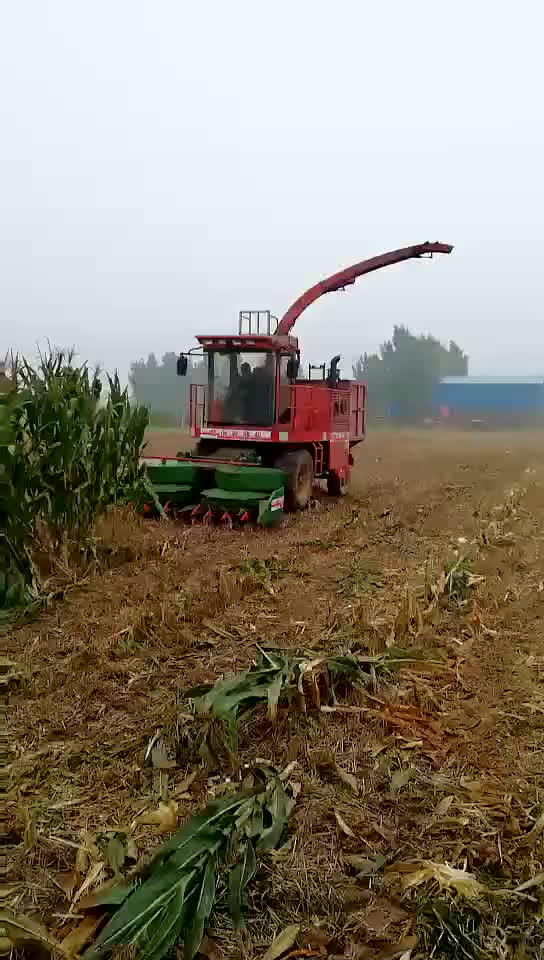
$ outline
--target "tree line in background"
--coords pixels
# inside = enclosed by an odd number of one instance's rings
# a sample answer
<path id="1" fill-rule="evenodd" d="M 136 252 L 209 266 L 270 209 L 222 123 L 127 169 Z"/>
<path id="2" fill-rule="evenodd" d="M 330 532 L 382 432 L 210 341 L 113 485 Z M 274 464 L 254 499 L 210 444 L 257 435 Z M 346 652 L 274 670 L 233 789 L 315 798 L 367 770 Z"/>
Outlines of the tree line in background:
<path id="1" fill-rule="evenodd" d="M 205 379 L 204 364 L 190 359 L 186 377 L 179 377 L 176 372 L 177 356 L 173 351 L 164 354 L 159 364 L 154 353 L 150 354 L 147 360 L 140 360 L 131 364 L 129 382 L 134 400 L 139 404 L 149 409 L 152 425 L 179 425 L 181 421 L 187 426 L 189 415 L 189 404 L 190 384 L 195 383 L 203 383 Z"/>
<path id="2" fill-rule="evenodd" d="M 369 419 L 390 419 L 407 423 L 419 422 L 431 415 L 433 386 L 442 376 L 467 376 L 469 358 L 453 340 L 447 348 L 431 335 L 413 335 L 405 326 L 395 326 L 392 338 L 381 345 L 378 353 L 361 355 L 353 366 L 353 379 L 367 384 L 367 412 Z"/>
<path id="3" fill-rule="evenodd" d="M 431 414 L 433 384 L 443 376 L 463 376 L 468 374 L 468 357 L 453 340 L 446 347 L 430 335 L 414 335 L 405 326 L 395 326 L 392 337 L 381 345 L 377 353 L 361 355 L 353 366 L 353 379 L 368 384 L 367 411 L 370 419 L 390 419 L 408 423 L 418 422 Z M 150 410 L 152 423 L 166 425 L 171 424 L 188 423 L 190 384 L 205 382 L 205 369 L 202 361 L 190 361 L 186 377 L 178 377 L 176 371 L 177 354 L 171 352 L 165 354 L 159 364 L 153 352 L 146 360 L 139 360 L 131 365 L 129 380 L 134 400 Z"/>

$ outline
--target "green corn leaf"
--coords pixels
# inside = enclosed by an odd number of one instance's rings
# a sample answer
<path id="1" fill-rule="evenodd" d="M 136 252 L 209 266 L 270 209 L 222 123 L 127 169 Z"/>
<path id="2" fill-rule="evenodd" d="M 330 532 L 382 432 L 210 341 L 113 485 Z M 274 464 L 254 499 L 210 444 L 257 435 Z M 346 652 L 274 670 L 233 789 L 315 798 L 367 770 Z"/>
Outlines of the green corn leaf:
<path id="1" fill-rule="evenodd" d="M 266 813 L 268 816 L 269 824 L 263 831 L 257 841 L 257 850 L 261 851 L 273 849 L 279 842 L 287 822 L 287 797 L 282 783 L 276 779 L 270 799 L 266 802 Z"/>
<path id="2" fill-rule="evenodd" d="M 285 826 L 287 811 L 287 799 L 283 785 L 279 780 L 274 780 L 259 794 L 241 793 L 209 803 L 204 811 L 192 817 L 178 833 L 164 844 L 150 865 L 140 885 L 126 892 L 126 888 L 120 892 L 118 909 L 101 932 L 95 943 L 84 955 L 84 960 L 99 960 L 110 955 L 115 946 L 133 947 L 141 960 L 163 960 L 180 939 L 184 940 L 186 960 L 193 960 L 197 953 L 213 907 L 216 891 L 216 863 L 224 860 L 234 839 L 260 830 L 258 837 L 259 849 L 268 849 L 278 842 Z M 242 855 L 231 873 L 229 899 L 234 922 L 238 926 L 243 923 L 242 912 L 243 894 L 256 869 L 254 841 L 246 838 Z M 117 896 L 115 888 L 111 891 L 103 891 L 104 902 L 110 902 Z M 256 775 L 259 782 L 266 782 L 269 772 L 265 767 Z"/>
<path id="3" fill-rule="evenodd" d="M 246 798 L 238 795 L 235 802 L 229 800 L 210 804 L 203 814 L 192 817 L 183 829 L 165 844 L 151 865 L 149 878 L 128 897 L 100 935 L 94 946 L 86 955 L 86 960 L 97 960 L 115 944 L 131 944 L 138 947 L 147 960 L 157 960 L 171 948 L 188 923 L 187 941 L 195 953 L 200 945 L 204 928 L 212 908 L 215 894 L 215 856 L 226 840 L 225 829 L 228 816 L 231 822 Z"/>
<path id="4" fill-rule="evenodd" d="M 96 960 L 109 952 L 113 946 L 118 945 L 138 947 L 147 960 L 160 956 L 175 943 L 183 924 L 183 909 L 187 889 L 194 878 L 195 870 L 184 872 L 166 868 L 158 872 L 128 897 L 103 930 L 94 944 L 84 955 L 85 960 Z"/>
<path id="5" fill-rule="evenodd" d="M 268 700 L 269 716 L 272 721 L 276 721 L 277 711 L 277 707 L 285 679 L 283 672 L 278 672 L 268 687 Z"/>
<path id="6" fill-rule="evenodd" d="M 124 903 L 127 898 L 134 888 L 133 886 L 123 882 L 111 886 L 107 882 L 102 888 L 98 888 L 81 900 L 78 905 L 78 908 L 83 910 L 94 909 L 100 906 L 106 906 L 117 907 Z"/>
<path id="7" fill-rule="evenodd" d="M 216 865 L 215 858 L 212 854 L 208 859 L 202 877 L 202 881 L 197 893 L 194 904 L 191 908 L 192 917 L 185 928 L 184 947 L 184 960 L 193 960 L 199 950 L 214 902 L 216 887 Z"/>
<path id="8" fill-rule="evenodd" d="M 222 834 L 225 822 L 236 817 L 242 805 L 251 799 L 251 795 L 244 793 L 237 793 L 224 799 L 211 801 L 202 813 L 194 814 L 183 827 L 163 844 L 152 864 L 153 869 L 158 863 L 163 863 L 170 855 L 175 853 L 176 862 L 180 864 L 184 863 L 188 856 L 193 856 L 197 844 L 205 848 L 206 843 L 210 845 L 214 842 L 218 834 Z"/>
<path id="9" fill-rule="evenodd" d="M 262 802 L 265 798 L 264 793 L 256 797 L 253 807 L 251 819 L 249 824 L 246 828 L 246 832 L 249 838 L 255 839 L 264 831 L 264 815 Z"/>
<path id="10" fill-rule="evenodd" d="M 190 689 L 183 692 L 180 696 L 182 699 L 193 700 L 198 700 L 208 693 L 213 688 L 213 684 L 203 684 Z"/>
<path id="11" fill-rule="evenodd" d="M 245 845 L 241 859 L 232 870 L 229 879 L 229 907 L 234 926 L 238 929 L 244 926 L 242 910 L 243 895 L 247 885 L 254 875 L 256 871 L 256 860 L 255 851 L 251 839 Z"/>
<path id="12" fill-rule="evenodd" d="M 399 665 L 410 663 L 427 662 L 439 665 L 443 665 L 447 663 L 447 659 L 442 651 L 434 649 L 423 649 L 391 647 L 382 654 L 378 655 L 374 658 L 374 666 L 376 667 L 381 665 L 385 668 L 394 669 Z"/>
<path id="13" fill-rule="evenodd" d="M 170 953 L 180 937 L 190 914 L 191 906 L 191 900 L 187 888 L 183 889 L 179 886 L 174 897 L 168 906 L 145 931 L 135 944 L 138 949 L 138 955 L 146 960 L 159 960 Z"/>
<path id="14" fill-rule="evenodd" d="M 284 682 L 284 672 L 280 672 L 274 667 L 268 666 L 264 668 L 245 671 L 238 675 L 219 681 L 203 696 L 196 701 L 196 710 L 201 714 L 209 714 L 224 719 L 236 719 L 241 708 L 249 709 L 257 704 L 270 702 L 270 698 L 274 698 L 276 690 L 278 699 Z"/>
<path id="15" fill-rule="evenodd" d="M 360 664 L 355 657 L 345 656 L 330 656 L 325 658 L 327 668 L 333 676 L 345 676 L 353 678 L 359 677 L 362 671 Z"/>

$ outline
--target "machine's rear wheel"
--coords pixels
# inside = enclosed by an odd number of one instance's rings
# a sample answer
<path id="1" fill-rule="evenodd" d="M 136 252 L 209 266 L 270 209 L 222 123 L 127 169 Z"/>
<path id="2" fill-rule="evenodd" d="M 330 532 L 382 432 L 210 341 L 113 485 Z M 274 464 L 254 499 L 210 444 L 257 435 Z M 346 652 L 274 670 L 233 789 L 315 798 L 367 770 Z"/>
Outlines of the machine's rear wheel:
<path id="1" fill-rule="evenodd" d="M 347 477 L 342 478 L 334 471 L 330 471 L 327 477 L 327 491 L 330 496 L 338 497 L 345 496 L 348 491 L 348 481 Z"/>
<path id="2" fill-rule="evenodd" d="M 289 511 L 301 510 L 307 507 L 311 497 L 314 475 L 313 460 L 308 450 L 295 450 L 280 455 L 273 465 L 286 473 L 285 496 L 285 509 Z"/>

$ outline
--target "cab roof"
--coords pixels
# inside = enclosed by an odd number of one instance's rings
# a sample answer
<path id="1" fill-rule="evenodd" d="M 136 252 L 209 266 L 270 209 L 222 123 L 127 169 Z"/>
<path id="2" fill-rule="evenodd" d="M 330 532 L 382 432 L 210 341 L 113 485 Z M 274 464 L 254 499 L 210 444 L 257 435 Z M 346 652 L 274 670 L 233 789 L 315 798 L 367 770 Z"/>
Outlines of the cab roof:
<path id="1" fill-rule="evenodd" d="M 289 335 L 283 336 L 252 334 L 244 334 L 242 335 L 198 335 L 196 339 L 205 350 L 223 349 L 286 352 L 295 352 L 298 348 L 298 339 Z"/>

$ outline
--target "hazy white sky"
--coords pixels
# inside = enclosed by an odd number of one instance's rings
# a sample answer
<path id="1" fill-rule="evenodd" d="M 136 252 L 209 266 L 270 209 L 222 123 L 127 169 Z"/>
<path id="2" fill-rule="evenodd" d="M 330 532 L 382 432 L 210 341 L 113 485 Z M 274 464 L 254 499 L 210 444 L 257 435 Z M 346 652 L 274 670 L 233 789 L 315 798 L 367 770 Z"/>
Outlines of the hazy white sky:
<path id="1" fill-rule="evenodd" d="M 456 244 L 453 256 L 403 264 L 361 280 L 345 294 L 333 294 L 312 307 L 296 327 L 306 359 L 321 360 L 341 351 L 345 373 L 354 354 L 376 348 L 398 322 L 445 339 L 453 335 L 470 355 L 472 373 L 544 372 L 544 272 L 542 268 L 544 137 L 542 118 L 544 9 L 540 0 L 458 0 L 454 3 L 359 0 L 210 0 L 206 3 L 169 0 L 6 0 L 0 6 L 0 348 L 32 352 L 37 341 L 76 346 L 82 358 L 126 371 L 132 358 L 190 347 L 194 333 L 234 330 L 239 308 L 269 308 L 280 315 L 292 299 L 323 276 L 360 259 L 402 245 L 437 239 Z"/>

